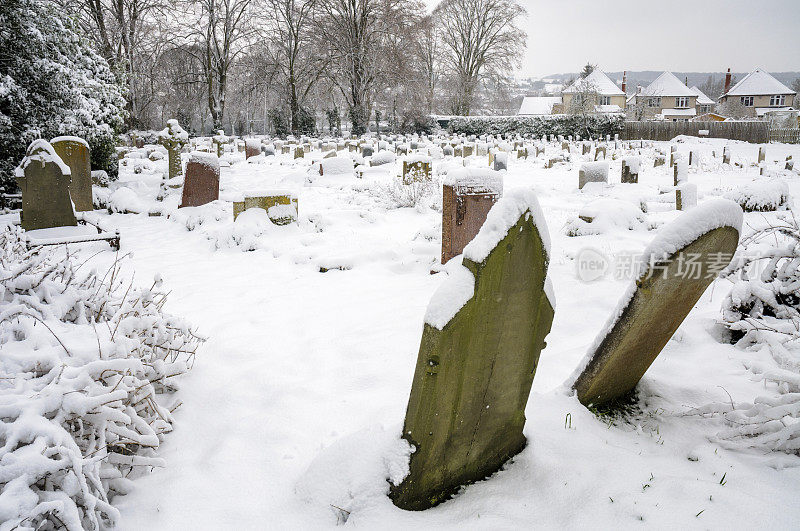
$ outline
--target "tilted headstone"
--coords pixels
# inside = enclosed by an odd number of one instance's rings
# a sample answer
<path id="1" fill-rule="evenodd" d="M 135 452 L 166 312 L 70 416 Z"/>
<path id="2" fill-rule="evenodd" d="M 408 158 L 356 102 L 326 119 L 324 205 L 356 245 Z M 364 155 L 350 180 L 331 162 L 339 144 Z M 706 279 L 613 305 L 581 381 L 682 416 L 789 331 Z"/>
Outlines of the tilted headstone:
<path id="1" fill-rule="evenodd" d="M 506 170 L 508 169 L 508 153 L 504 152 L 498 152 L 494 154 L 493 163 L 493 168 L 495 171 Z"/>
<path id="2" fill-rule="evenodd" d="M 638 179 L 640 168 L 640 158 L 637 156 L 631 156 L 622 158 L 621 169 L 621 183 L 638 183 Z"/>
<path id="3" fill-rule="evenodd" d="M 608 183 L 608 163 L 604 161 L 592 162 L 583 163 L 579 170 L 579 181 L 578 186 L 581 190 L 588 182 L 597 182 Z"/>
<path id="4" fill-rule="evenodd" d="M 15 171 L 15 177 L 22 194 L 22 202 L 21 225 L 24 230 L 30 230 L 77 225 L 69 190 L 71 170 L 61 159 L 50 144 L 42 138 L 30 144 L 22 161 Z"/>
<path id="5" fill-rule="evenodd" d="M 477 234 L 484 222 L 489 211 L 502 194 L 502 175 L 492 170 L 473 168 L 465 168 L 451 171 L 443 185 L 442 198 L 442 238 L 441 263 L 444 264 L 462 252 L 464 248 Z"/>
<path id="6" fill-rule="evenodd" d="M 200 206 L 219 199 L 219 188 L 220 170 L 218 157 L 214 153 L 193 152 L 186 166 L 186 173 L 184 180 L 181 207 Z"/>
<path id="7" fill-rule="evenodd" d="M 525 409 L 541 351 L 551 327 L 554 305 L 546 276 L 549 257 L 547 228 L 534 194 L 529 189 L 500 200 L 493 208 L 477 237 L 465 248 L 462 264 L 449 269 L 449 277 L 434 295 L 427 312 L 402 435 L 416 450 L 410 455 L 409 472 L 403 481 L 389 490 L 395 506 L 410 510 L 423 510 L 441 503 L 464 485 L 480 480 L 497 471 L 506 461 L 524 448 Z"/>
<path id="8" fill-rule="evenodd" d="M 181 149 L 188 142 L 189 138 L 188 134 L 178 123 L 174 118 L 167 121 L 167 127 L 158 133 L 159 142 L 168 150 L 168 170 L 170 179 L 174 178 L 182 174 Z"/>
<path id="9" fill-rule="evenodd" d="M 722 269 L 727 266 L 737 247 L 742 223 L 742 209 L 733 202 L 725 199 L 714 199 L 697 206 L 663 228 L 643 253 L 635 279 L 620 302 L 614 315 L 618 316 L 595 341 L 592 349 L 576 372 L 577 376 L 572 384 L 581 403 L 587 406 L 604 404 L 624 396 L 633 390 L 709 285 Z"/>
<path id="10" fill-rule="evenodd" d="M 90 152 L 88 144 L 83 139 L 76 137 L 58 137 L 51 140 L 52 147 L 61 159 L 71 169 L 70 195 L 76 211 L 80 212 L 93 210 L 91 167 Z"/>

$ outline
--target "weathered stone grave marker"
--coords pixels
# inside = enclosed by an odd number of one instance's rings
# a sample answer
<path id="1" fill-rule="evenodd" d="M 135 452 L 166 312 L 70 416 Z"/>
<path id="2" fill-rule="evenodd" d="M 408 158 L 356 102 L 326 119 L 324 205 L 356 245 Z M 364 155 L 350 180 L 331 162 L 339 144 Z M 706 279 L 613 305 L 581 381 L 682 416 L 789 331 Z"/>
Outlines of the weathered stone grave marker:
<path id="1" fill-rule="evenodd" d="M 631 156 L 622 158 L 621 169 L 621 183 L 638 183 L 638 179 L 640 168 L 640 158 L 636 156 Z"/>
<path id="2" fill-rule="evenodd" d="M 403 160 L 402 175 L 403 184 L 407 185 L 417 181 L 417 182 L 428 181 L 431 179 L 431 170 L 432 170 L 430 158 L 424 156 L 416 155 Z"/>
<path id="3" fill-rule="evenodd" d="M 76 211 L 93 211 L 91 166 L 89 145 L 83 139 L 76 137 L 58 137 L 51 140 L 51 145 L 60 158 L 71 169 L 71 180 L 69 186 L 70 195 Z"/>
<path id="4" fill-rule="evenodd" d="M 24 230 L 30 230 L 66 226 L 76 226 L 77 222 L 70 197 L 69 187 L 71 170 L 62 160 L 47 141 L 39 139 L 30 144 L 22 161 L 15 171 L 15 177 L 22 194 L 22 202 L 21 225 Z"/>
<path id="5" fill-rule="evenodd" d="M 608 163 L 603 161 L 598 162 L 591 162 L 583 163 L 579 170 L 579 181 L 578 186 L 581 190 L 588 182 L 595 182 L 608 183 Z"/>
<path id="6" fill-rule="evenodd" d="M 441 264 L 444 264 L 462 252 L 464 248 L 475 236 L 484 222 L 489 211 L 502 194 L 502 176 L 492 170 L 472 168 L 451 171 L 443 185 L 442 232 Z"/>
<path id="7" fill-rule="evenodd" d="M 244 194 L 242 199 L 233 203 L 233 215 L 235 221 L 239 214 L 250 208 L 261 208 L 265 210 L 270 220 L 277 225 L 285 225 L 297 221 L 298 209 L 298 199 L 296 194 L 292 192 L 283 190 L 273 190 Z"/>
<path id="8" fill-rule="evenodd" d="M 183 174 L 181 158 L 181 149 L 188 142 L 189 138 L 188 134 L 178 123 L 174 118 L 167 121 L 167 127 L 158 133 L 159 142 L 167 149 L 168 155 L 168 174 L 169 180 Z"/>
<path id="9" fill-rule="evenodd" d="M 450 276 L 434 295 L 427 313 L 402 435 L 415 449 L 410 458 L 410 472 L 400 484 L 391 487 L 390 495 L 395 505 L 407 510 L 423 510 L 443 502 L 463 485 L 480 480 L 497 471 L 506 461 L 524 448 L 526 439 L 522 432 L 525 421 L 525 409 L 541 351 L 551 327 L 554 304 L 547 295 L 548 235 L 538 202 L 530 190 L 503 199 L 494 206 L 477 237 L 465 248 L 462 264 L 450 270 Z"/>
<path id="10" fill-rule="evenodd" d="M 723 199 L 714 199 L 692 209 L 662 229 L 645 250 L 635 279 L 618 305 L 617 319 L 598 337 L 572 385 L 582 404 L 598 406 L 624 396 L 635 388 L 639 381 L 718 273 L 728 264 L 738 244 L 742 220 L 742 209 L 733 202 Z"/>
<path id="11" fill-rule="evenodd" d="M 219 199 L 219 189 L 220 169 L 218 157 L 212 153 L 192 152 L 187 163 L 183 187 L 182 200 L 179 208 L 185 207 L 200 206 Z"/>
<path id="12" fill-rule="evenodd" d="M 676 198 L 676 210 L 684 211 L 696 206 L 697 204 L 697 186 L 688 182 L 682 182 L 675 188 Z"/>

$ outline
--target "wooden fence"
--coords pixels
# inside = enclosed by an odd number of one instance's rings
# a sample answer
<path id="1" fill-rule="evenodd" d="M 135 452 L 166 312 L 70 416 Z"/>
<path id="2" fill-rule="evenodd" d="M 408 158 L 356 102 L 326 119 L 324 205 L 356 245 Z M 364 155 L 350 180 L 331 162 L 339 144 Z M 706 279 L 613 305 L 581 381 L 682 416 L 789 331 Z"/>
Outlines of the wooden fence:
<path id="1" fill-rule="evenodd" d="M 771 128 L 769 132 L 769 141 L 788 143 L 800 143 L 800 129 L 778 128 Z"/>
<path id="2" fill-rule="evenodd" d="M 636 140 L 643 139 L 647 140 L 668 141 L 679 135 L 700 136 L 706 136 L 710 138 L 721 138 L 745 141 L 752 143 L 766 143 L 771 140 L 769 122 L 673 122 L 663 121 L 630 121 L 624 123 L 624 128 L 620 137 L 624 140 Z M 708 131 L 707 135 L 701 135 L 699 131 Z"/>

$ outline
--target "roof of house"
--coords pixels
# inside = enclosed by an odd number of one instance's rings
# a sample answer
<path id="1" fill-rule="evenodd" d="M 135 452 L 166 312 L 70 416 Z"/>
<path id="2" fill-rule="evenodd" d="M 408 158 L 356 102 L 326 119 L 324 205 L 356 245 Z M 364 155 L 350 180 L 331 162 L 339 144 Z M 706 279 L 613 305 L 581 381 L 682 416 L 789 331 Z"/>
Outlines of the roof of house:
<path id="1" fill-rule="evenodd" d="M 767 72 L 757 69 L 747 75 L 730 89 L 725 95 L 736 96 L 776 95 L 785 94 L 797 94 Z"/>
<path id="2" fill-rule="evenodd" d="M 673 74 L 670 72 L 664 72 L 643 90 L 641 94 L 645 96 L 666 97 L 680 97 L 684 96 L 689 97 L 697 95 L 691 90 Z"/>
<path id="3" fill-rule="evenodd" d="M 561 92 L 566 93 L 572 93 L 584 90 L 583 86 L 579 85 L 583 82 L 590 84 L 599 95 L 610 96 L 616 95 L 621 96 L 626 95 L 606 74 L 599 69 L 595 68 L 586 78 L 579 78 Z"/>
<path id="4" fill-rule="evenodd" d="M 622 108 L 618 105 L 610 104 L 612 105 L 595 105 L 595 112 L 603 114 L 613 114 L 622 112 Z"/>
<path id="5" fill-rule="evenodd" d="M 559 96 L 537 96 L 533 97 L 524 97 L 517 115 L 548 115 L 552 113 L 552 109 L 554 105 L 562 103 L 562 98 Z"/>
<path id="6" fill-rule="evenodd" d="M 794 110 L 790 107 L 756 107 L 755 110 L 757 116 L 762 117 L 767 114 L 774 112 L 784 112 Z"/>
<path id="7" fill-rule="evenodd" d="M 702 105 L 712 105 L 716 103 L 703 93 L 697 86 L 694 86 L 689 89 L 697 96 L 697 104 Z"/>

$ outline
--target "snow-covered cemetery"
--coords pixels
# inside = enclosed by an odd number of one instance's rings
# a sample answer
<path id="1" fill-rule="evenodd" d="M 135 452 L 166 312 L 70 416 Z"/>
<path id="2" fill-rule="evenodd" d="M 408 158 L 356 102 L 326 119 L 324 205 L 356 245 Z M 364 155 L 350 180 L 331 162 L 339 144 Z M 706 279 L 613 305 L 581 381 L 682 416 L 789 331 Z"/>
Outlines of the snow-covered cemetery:
<path id="1" fill-rule="evenodd" d="M 794 0 L 766 0 L 758 18 L 744 0 L 643 4 L 588 2 L 580 9 L 548 0 L 4 0 L 0 2 L 0 531 L 354 529 L 799 529 L 800 520 L 800 97 L 799 4 Z M 673 43 L 688 27 L 669 13 L 682 6 L 703 20 L 701 36 Z"/>

